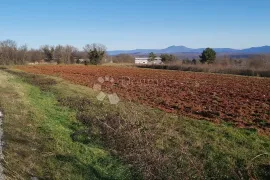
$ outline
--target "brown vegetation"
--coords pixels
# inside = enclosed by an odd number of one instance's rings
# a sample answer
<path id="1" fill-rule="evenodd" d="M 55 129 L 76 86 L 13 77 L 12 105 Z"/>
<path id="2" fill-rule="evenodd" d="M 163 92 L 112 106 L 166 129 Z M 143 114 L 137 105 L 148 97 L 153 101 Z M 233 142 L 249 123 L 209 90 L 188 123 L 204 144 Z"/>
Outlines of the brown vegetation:
<path id="1" fill-rule="evenodd" d="M 191 60 L 185 59 L 177 63 L 161 65 L 139 65 L 136 67 L 145 68 L 157 69 L 172 70 L 186 71 L 201 72 L 215 73 L 228 74 L 233 74 L 238 75 L 251 76 L 270 77 L 270 55 L 253 55 L 248 58 L 244 59 L 230 59 L 226 56 L 222 57 L 218 57 L 214 64 L 203 64 L 199 63 L 199 61 L 195 59 Z"/>
<path id="2" fill-rule="evenodd" d="M 133 56 L 126 54 L 118 54 L 120 55 L 112 56 L 112 59 L 113 63 L 134 63 L 135 58 Z"/>

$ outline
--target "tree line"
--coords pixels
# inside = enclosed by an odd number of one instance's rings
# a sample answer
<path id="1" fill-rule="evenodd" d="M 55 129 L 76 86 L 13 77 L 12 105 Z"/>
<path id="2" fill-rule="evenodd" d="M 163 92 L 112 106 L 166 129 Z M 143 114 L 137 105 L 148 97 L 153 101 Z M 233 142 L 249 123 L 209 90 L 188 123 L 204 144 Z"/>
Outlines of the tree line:
<path id="1" fill-rule="evenodd" d="M 101 44 L 89 44 L 85 45 L 82 51 L 75 47 L 71 45 L 64 45 L 66 46 L 60 45 L 55 46 L 45 45 L 42 46 L 38 49 L 28 48 L 27 45 L 18 46 L 16 42 L 12 40 L 6 40 L 4 41 L 0 41 L 0 65 L 19 65 L 34 62 L 44 61 L 49 63 L 50 62 L 56 62 L 59 64 L 72 64 L 76 63 L 93 64 L 99 64 L 106 55 L 106 47 Z"/>
<path id="2" fill-rule="evenodd" d="M 199 57 L 200 58 L 199 61 L 203 64 L 207 63 L 208 64 L 214 63 L 216 59 L 216 52 L 211 48 L 206 48 Z M 171 54 L 161 54 L 160 57 L 162 62 L 165 64 L 173 63 L 173 62 L 177 61 L 177 57 L 175 55 Z M 197 60 L 195 59 L 191 60 L 187 59 L 184 59 L 183 62 L 183 64 L 197 64 Z M 148 56 L 149 61 L 154 61 L 157 56 L 155 53 L 151 52 Z"/>
<path id="3" fill-rule="evenodd" d="M 58 45 L 56 46 L 44 45 L 37 49 L 29 49 L 26 45 L 18 46 L 16 42 L 12 40 L 7 40 L 3 41 L 0 41 L 0 65 L 17 65 L 36 62 L 44 61 L 48 63 L 55 62 L 59 64 L 72 64 L 77 63 L 92 64 L 96 65 L 101 63 L 106 57 L 106 47 L 101 44 L 88 44 L 84 46 L 83 50 L 79 50 L 79 49 L 71 45 Z M 210 48 L 205 49 L 200 57 L 200 62 L 209 64 L 214 62 L 216 58 L 216 52 Z M 171 54 L 160 54 L 161 61 L 165 64 L 169 64 L 177 61 L 177 57 Z M 134 62 L 134 58 L 129 55 L 119 55 L 113 58 L 113 62 L 123 62 L 128 60 L 130 62 Z M 149 61 L 154 61 L 157 55 L 152 52 L 149 55 Z M 196 64 L 196 58 L 191 61 L 186 61 L 187 64 L 191 62 L 192 64 Z"/>

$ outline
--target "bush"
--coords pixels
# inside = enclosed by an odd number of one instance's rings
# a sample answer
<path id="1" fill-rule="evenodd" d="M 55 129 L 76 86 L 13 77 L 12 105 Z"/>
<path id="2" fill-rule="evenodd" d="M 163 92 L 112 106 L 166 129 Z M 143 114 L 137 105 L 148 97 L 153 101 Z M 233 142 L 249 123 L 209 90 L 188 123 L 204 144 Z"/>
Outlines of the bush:
<path id="1" fill-rule="evenodd" d="M 216 58 L 216 53 L 213 49 L 209 48 L 206 48 L 202 53 L 201 57 L 200 55 L 201 61 L 200 59 L 201 63 L 205 64 L 203 63 L 207 63 L 209 64 L 214 62 Z"/>

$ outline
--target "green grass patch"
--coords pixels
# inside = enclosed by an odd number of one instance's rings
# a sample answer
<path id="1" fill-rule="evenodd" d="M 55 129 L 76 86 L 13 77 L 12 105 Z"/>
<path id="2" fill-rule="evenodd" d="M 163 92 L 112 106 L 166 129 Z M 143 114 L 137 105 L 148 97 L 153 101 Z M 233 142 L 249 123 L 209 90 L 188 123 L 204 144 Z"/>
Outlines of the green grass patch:
<path id="1" fill-rule="evenodd" d="M 270 173 L 270 138 L 258 135 L 256 131 L 240 129 L 224 124 L 215 124 L 166 113 L 159 110 L 123 100 L 118 105 L 111 105 L 107 100 L 100 102 L 95 98 L 98 93 L 87 87 L 72 84 L 54 77 L 56 84 L 51 85 L 48 92 L 40 92 L 38 84 L 34 87 L 19 80 L 14 84 L 23 85 L 25 91 L 24 96 L 31 109 L 32 124 L 38 131 L 38 136 L 42 141 L 36 144 L 42 147 L 42 153 L 47 157 L 45 162 L 46 168 L 34 171 L 42 177 L 52 177 L 58 179 L 131 179 L 176 179 L 247 179 L 251 178 L 258 179 L 270 179 Z M 52 78 L 48 76 L 40 76 L 44 78 Z"/>
<path id="2" fill-rule="evenodd" d="M 85 144 L 79 141 L 75 141 L 72 137 L 74 133 L 84 128 L 76 119 L 76 113 L 70 109 L 58 106 L 55 96 L 49 92 L 41 92 L 39 88 L 22 82 L 21 80 L 15 77 L 8 77 L 5 83 L 8 89 L 1 89 L 2 96 L 7 94 L 14 97 L 14 99 L 7 98 L 1 98 L 1 106 L 4 110 L 5 118 L 4 122 L 5 140 L 7 148 L 5 148 L 5 172 L 9 178 L 23 179 L 33 177 L 37 177 L 43 179 L 131 179 L 131 174 L 128 168 L 122 165 L 120 161 L 116 158 L 111 156 L 109 152 L 103 149 L 100 145 L 89 143 Z M 14 103 L 9 103 L 10 100 L 17 100 L 18 106 Z M 1 72 L 1 76 L 9 76 L 8 74 Z M 21 88 L 15 89 L 14 86 L 18 86 Z M 15 113 L 17 118 L 13 119 Z M 19 89 L 21 94 L 19 95 Z"/>
<path id="3" fill-rule="evenodd" d="M 55 85 L 54 92 L 58 98 L 63 98 L 59 102 L 63 105 L 77 110 L 77 119 L 88 128 L 87 132 L 89 137 L 95 137 L 96 142 L 102 142 L 106 148 L 126 162 L 136 168 L 138 173 L 142 173 L 145 179 L 175 179 L 187 177 L 202 179 L 232 179 L 251 178 L 264 179 L 269 177 L 269 163 L 270 141 L 269 137 L 259 136 L 255 131 L 244 129 L 240 129 L 224 124 L 215 124 L 205 121 L 200 121 L 180 116 L 165 113 L 161 111 L 123 100 L 115 106 L 110 105 L 107 101 L 101 102 L 97 101 L 96 97 L 97 93 L 86 87 L 71 84 L 67 82 L 63 82 Z M 258 158 L 253 158 L 264 153 Z M 69 103 L 62 103 L 67 100 Z M 84 102 L 92 102 L 88 104 Z"/>

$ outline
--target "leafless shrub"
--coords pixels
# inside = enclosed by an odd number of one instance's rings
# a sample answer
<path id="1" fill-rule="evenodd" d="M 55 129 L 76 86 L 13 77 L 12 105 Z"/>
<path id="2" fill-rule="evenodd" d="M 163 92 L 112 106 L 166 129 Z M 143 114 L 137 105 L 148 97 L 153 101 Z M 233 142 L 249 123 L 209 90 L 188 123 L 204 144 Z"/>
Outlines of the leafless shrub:
<path id="1" fill-rule="evenodd" d="M 119 54 L 121 55 L 114 56 L 112 57 L 112 61 L 115 63 L 134 63 L 135 59 L 133 56 L 126 54 Z"/>
<path id="2" fill-rule="evenodd" d="M 210 65 L 206 64 L 195 64 L 189 63 L 187 64 L 186 62 L 181 64 L 161 65 L 139 65 L 136 67 L 145 68 L 161 69 L 172 70 L 186 71 L 199 72 L 217 73 L 226 74 L 233 74 L 238 75 L 251 76 L 270 77 L 270 55 L 258 55 L 256 56 L 251 56 L 251 58 L 247 59 L 230 59 L 225 56 L 224 58 L 219 57 L 215 63 Z"/>
<path id="3" fill-rule="evenodd" d="M 70 45 L 62 46 L 63 45 L 59 45 L 55 47 L 54 53 L 53 55 L 53 59 L 57 61 L 58 64 L 63 64 L 61 63 L 68 64 L 74 64 L 75 62 L 75 54 L 77 51 L 78 50 L 74 47 Z"/>

